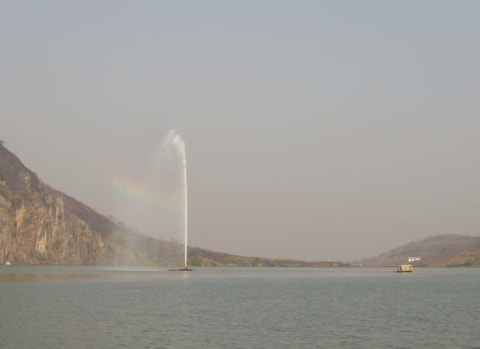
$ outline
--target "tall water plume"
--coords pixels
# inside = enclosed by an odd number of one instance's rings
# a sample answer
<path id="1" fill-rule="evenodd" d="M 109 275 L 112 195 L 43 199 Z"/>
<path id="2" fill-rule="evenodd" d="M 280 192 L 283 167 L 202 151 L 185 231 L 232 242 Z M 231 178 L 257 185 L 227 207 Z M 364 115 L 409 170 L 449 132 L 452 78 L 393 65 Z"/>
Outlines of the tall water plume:
<path id="1" fill-rule="evenodd" d="M 187 177 L 186 149 L 185 142 L 176 130 L 170 130 L 159 148 L 157 167 L 154 172 L 159 175 L 157 179 L 160 185 L 160 191 L 159 195 L 165 199 L 165 201 L 170 203 L 169 207 L 171 212 L 167 213 L 167 220 L 174 218 L 175 222 L 170 222 L 169 226 L 175 225 L 181 230 L 183 230 L 184 260 L 184 267 L 187 268 L 188 226 L 188 200 Z"/>
<path id="2" fill-rule="evenodd" d="M 162 241 L 157 248 L 158 263 L 167 266 L 187 266 L 188 227 L 187 176 L 185 143 L 176 130 L 171 130 L 152 150 L 151 156 L 145 169 L 139 168 L 118 169 L 112 173 L 111 187 L 114 195 L 114 204 L 113 213 L 132 230 L 158 239 Z M 125 245 L 127 251 L 134 251 L 136 247 L 135 238 L 127 235 Z"/>

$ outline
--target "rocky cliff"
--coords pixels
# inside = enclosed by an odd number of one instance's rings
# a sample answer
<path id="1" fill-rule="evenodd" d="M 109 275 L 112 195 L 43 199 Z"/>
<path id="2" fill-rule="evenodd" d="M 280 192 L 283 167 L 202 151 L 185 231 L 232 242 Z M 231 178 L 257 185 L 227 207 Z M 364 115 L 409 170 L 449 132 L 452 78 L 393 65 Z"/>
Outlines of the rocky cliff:
<path id="1" fill-rule="evenodd" d="M 136 234 L 71 197 L 52 188 L 41 181 L 35 173 L 30 170 L 12 153 L 0 143 L 0 264 L 104 265 L 176 265 L 183 257 L 181 253 L 182 247 L 170 242 L 163 241 Z"/>

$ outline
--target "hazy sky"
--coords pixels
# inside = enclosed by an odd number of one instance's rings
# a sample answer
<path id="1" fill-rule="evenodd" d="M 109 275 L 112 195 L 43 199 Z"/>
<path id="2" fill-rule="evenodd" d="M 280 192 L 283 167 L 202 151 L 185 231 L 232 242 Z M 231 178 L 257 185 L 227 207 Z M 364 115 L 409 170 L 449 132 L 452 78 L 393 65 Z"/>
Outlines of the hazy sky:
<path id="1" fill-rule="evenodd" d="M 176 128 L 186 141 L 189 190 L 189 237 L 194 246 L 243 255 L 321 260 L 351 260 L 375 255 L 408 242 L 441 233 L 480 235 L 480 20 L 480 1 L 109 1 L 4 1 L 0 3 L 0 139 L 48 184 L 71 195 L 103 213 L 110 214 L 141 230 L 150 230 L 153 215 L 137 214 L 149 203 L 147 183 L 154 173 L 157 148 L 171 128 Z"/>

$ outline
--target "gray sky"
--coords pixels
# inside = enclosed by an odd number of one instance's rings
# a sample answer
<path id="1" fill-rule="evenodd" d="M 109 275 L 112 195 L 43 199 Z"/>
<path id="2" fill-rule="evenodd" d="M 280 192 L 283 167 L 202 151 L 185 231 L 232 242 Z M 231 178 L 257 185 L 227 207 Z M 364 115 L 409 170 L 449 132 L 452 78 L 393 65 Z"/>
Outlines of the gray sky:
<path id="1" fill-rule="evenodd" d="M 155 179 L 156 151 L 169 130 L 176 127 L 186 142 L 189 190 L 189 236 L 192 245 L 220 251 L 252 256 L 297 258 L 309 260 L 351 260 L 375 255 L 400 245 L 438 233 L 480 234 L 480 175 L 480 101 L 480 1 L 266 1 L 5 1 L 0 3 L 0 139 L 47 183 L 73 196 L 105 214 L 110 214 L 143 231 L 155 230 L 155 215 L 148 194 L 147 183 Z"/>

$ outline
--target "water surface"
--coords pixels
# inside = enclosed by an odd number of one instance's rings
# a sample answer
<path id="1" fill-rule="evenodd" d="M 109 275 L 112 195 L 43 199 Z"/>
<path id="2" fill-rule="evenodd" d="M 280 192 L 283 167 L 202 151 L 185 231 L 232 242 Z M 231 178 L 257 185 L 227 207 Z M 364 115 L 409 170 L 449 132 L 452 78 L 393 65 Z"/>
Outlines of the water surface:
<path id="1" fill-rule="evenodd" d="M 398 274 L 389 269 L 336 268 L 272 269 L 246 269 L 200 268 L 190 273 L 176 272 L 155 268 L 1 267 L 0 275 L 0 348 L 7 348 L 480 348 L 480 269 L 417 269 L 411 274 Z"/>

